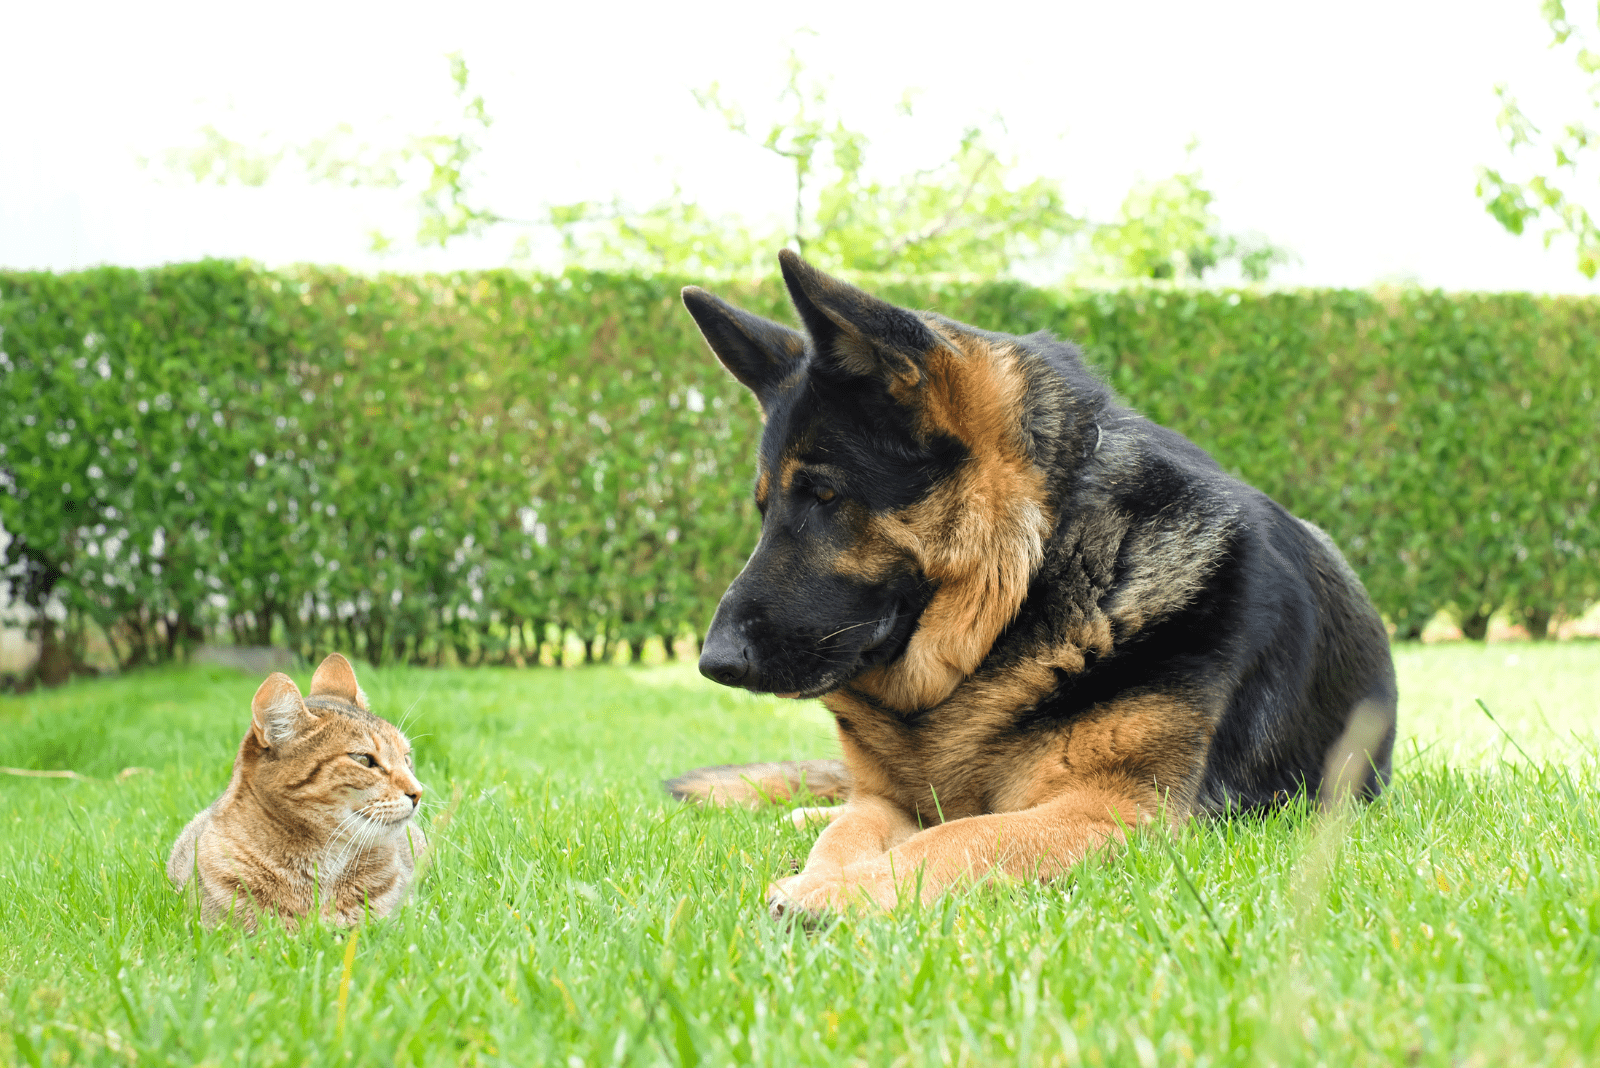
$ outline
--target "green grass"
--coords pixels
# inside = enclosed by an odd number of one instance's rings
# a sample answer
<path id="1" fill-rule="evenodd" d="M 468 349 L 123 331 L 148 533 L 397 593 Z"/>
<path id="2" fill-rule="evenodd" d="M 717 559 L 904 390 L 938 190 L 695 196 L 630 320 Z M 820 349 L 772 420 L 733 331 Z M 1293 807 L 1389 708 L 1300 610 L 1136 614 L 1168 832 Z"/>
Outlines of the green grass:
<path id="1" fill-rule="evenodd" d="M 204 932 L 162 876 L 164 854 L 183 822 L 222 788 L 257 680 L 211 668 L 147 673 L 0 701 L 0 765 L 77 769 L 97 782 L 0 777 L 0 1064 L 912 1064 L 1263 1065 L 1270 1064 L 1577 1065 L 1600 1059 L 1600 765 L 1588 743 L 1600 686 L 1600 645 L 1400 648 L 1403 730 L 1394 787 L 1382 802 L 1339 821 L 1305 813 L 1193 826 L 1171 843 L 1151 835 L 1049 887 L 980 888 L 934 906 L 801 931 L 766 920 L 763 887 L 806 853 L 812 834 L 791 829 L 777 812 L 705 811 L 668 804 L 657 780 L 696 764 L 831 753 L 831 727 L 820 707 L 751 697 L 706 685 L 687 667 L 524 671 L 362 671 L 376 709 L 400 720 L 409 706 L 422 778 L 452 814 L 433 865 L 403 912 L 351 934 L 315 925 L 297 934 Z M 1536 763 L 1526 762 L 1472 703 L 1481 695 Z M 112 782 L 127 765 L 154 771 Z"/>

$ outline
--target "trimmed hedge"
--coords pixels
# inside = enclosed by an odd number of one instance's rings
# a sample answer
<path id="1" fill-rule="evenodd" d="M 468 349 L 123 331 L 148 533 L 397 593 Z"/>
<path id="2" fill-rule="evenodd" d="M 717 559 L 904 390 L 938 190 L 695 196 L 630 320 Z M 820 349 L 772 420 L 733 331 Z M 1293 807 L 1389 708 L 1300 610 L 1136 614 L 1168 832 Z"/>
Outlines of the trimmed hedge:
<path id="1" fill-rule="evenodd" d="M 572 632 L 595 646 L 698 632 L 754 542 L 758 522 L 748 497 L 759 412 L 708 352 L 678 300 L 679 281 L 577 273 L 546 279 L 509 272 L 367 277 L 317 267 L 271 271 L 214 260 L 143 271 L 109 268 L 66 274 L 0 273 L 0 518 L 13 540 L 5 555 L 16 597 L 37 610 L 54 599 L 67 608 L 63 646 L 71 654 L 91 622 L 104 630 L 124 665 L 167 658 L 212 631 L 246 641 L 285 640 L 305 653 L 337 646 L 372 658 L 434 663 L 448 649 L 463 661 L 531 659 L 539 641 Z M 879 290 L 889 299 L 1009 333 L 1046 329 L 1077 340 L 1129 403 L 1196 439 L 1225 465 L 1335 536 L 1400 634 L 1415 634 L 1438 608 L 1453 608 L 1471 632 L 1498 606 L 1523 611 L 1535 627 L 1600 598 L 1600 300 L 1417 292 L 1055 292 L 1013 284 L 902 285 Z M 727 298 L 775 319 L 789 317 L 779 286 L 722 286 Z"/>

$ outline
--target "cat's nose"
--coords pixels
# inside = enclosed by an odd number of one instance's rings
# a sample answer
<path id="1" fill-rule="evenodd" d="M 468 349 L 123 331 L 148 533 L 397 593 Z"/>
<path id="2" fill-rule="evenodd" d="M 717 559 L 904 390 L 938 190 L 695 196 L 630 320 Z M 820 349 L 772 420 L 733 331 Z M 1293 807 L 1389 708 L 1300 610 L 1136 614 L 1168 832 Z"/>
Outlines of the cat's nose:
<path id="1" fill-rule="evenodd" d="M 411 799 L 413 810 L 420 804 L 421 791 L 419 787 L 417 792 L 405 794 Z"/>

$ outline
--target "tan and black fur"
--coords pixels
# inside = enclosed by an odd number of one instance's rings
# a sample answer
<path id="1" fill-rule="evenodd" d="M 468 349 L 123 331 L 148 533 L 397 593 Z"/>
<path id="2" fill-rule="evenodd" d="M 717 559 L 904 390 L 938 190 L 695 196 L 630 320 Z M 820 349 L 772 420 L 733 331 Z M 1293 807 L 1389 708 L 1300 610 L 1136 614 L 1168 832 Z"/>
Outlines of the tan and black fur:
<path id="1" fill-rule="evenodd" d="M 1043 333 L 1018 338 L 895 307 L 828 277 L 785 251 L 781 267 L 805 334 L 739 310 L 692 286 L 683 298 L 717 357 L 758 397 L 765 418 L 755 495 L 763 517 L 759 545 L 722 600 L 703 647 L 701 671 L 724 684 L 824 701 L 836 718 L 850 796 L 818 840 L 804 871 L 773 886 L 774 908 L 828 909 L 862 898 L 890 907 L 919 879 L 924 896 L 988 873 L 1047 878 L 1136 824 L 1261 808 L 1322 789 L 1332 760 L 1339 779 L 1372 796 L 1388 779 L 1396 690 L 1384 625 L 1330 539 L 1225 472 L 1197 446 L 1119 405 L 1071 347 Z M 731 768 L 696 772 L 672 784 L 680 796 L 787 796 L 777 772 Z"/>
<path id="2" fill-rule="evenodd" d="M 354 925 L 367 915 L 384 916 L 403 900 L 426 840 L 413 819 L 424 790 L 415 777 L 410 743 L 396 727 L 371 712 L 349 661 L 334 653 L 319 665 L 305 698 L 287 675 L 273 672 L 259 688 L 252 702 L 250 725 L 240 745 L 229 784 L 221 797 L 187 824 L 172 847 L 167 870 L 173 885 L 182 891 L 196 876 L 202 921 L 209 927 L 232 917 L 249 931 L 257 928 L 260 913 L 274 913 L 290 924 L 316 909 L 337 922 Z"/>

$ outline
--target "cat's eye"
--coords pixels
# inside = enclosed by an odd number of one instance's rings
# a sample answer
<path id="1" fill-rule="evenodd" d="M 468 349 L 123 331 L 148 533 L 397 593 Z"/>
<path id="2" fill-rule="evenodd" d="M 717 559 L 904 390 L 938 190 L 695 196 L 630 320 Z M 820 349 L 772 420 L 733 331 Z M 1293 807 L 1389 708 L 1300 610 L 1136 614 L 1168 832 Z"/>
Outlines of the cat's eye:
<path id="1" fill-rule="evenodd" d="M 837 495 L 836 491 L 831 488 L 823 486 L 817 486 L 813 488 L 813 493 L 816 499 L 823 503 L 829 503 L 836 499 Z"/>
<path id="2" fill-rule="evenodd" d="M 350 758 L 362 766 L 370 768 L 375 766 L 375 760 L 372 755 L 363 753 L 350 753 Z"/>

